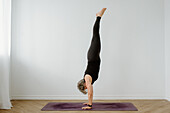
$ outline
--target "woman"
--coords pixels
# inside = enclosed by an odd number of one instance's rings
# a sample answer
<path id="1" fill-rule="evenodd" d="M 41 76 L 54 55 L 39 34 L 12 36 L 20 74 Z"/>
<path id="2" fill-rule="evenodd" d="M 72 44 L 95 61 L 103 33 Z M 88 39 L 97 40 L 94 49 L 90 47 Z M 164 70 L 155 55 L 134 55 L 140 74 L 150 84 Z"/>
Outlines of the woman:
<path id="1" fill-rule="evenodd" d="M 82 109 L 91 109 L 92 107 L 93 91 L 93 86 L 92 86 L 94 82 L 98 79 L 98 74 L 99 72 L 101 59 L 100 58 L 100 52 L 101 48 L 100 37 L 99 31 L 100 23 L 101 18 L 104 13 L 106 9 L 107 8 L 103 8 L 101 11 L 96 14 L 96 19 L 95 23 L 93 27 L 93 35 L 90 47 L 88 51 L 87 57 L 88 61 L 88 64 L 86 70 L 84 74 L 83 79 L 80 80 L 77 85 L 78 89 L 84 94 L 87 94 L 87 92 L 84 90 L 87 89 L 88 91 L 88 97 L 89 102 L 88 103 L 84 103 L 84 105 L 88 105 L 86 107 L 82 107 Z"/>

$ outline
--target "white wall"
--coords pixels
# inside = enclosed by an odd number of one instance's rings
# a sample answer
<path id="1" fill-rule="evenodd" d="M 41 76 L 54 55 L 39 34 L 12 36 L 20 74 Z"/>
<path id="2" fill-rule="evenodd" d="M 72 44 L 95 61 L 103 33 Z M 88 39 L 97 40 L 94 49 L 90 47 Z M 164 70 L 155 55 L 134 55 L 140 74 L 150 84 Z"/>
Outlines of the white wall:
<path id="1" fill-rule="evenodd" d="M 166 63 L 166 69 L 165 67 L 166 73 L 166 96 L 169 101 L 170 101 L 170 0 L 165 0 L 164 4 L 165 2 L 165 47 L 166 53 L 165 51 Z"/>
<path id="2" fill-rule="evenodd" d="M 165 97 L 165 65 L 164 26 L 164 4 L 163 0 L 85 0 L 13 0 L 12 9 L 12 47 L 11 88 L 12 98 L 17 99 L 87 99 L 87 95 L 81 94 L 77 89 L 77 83 L 83 76 L 86 66 L 87 59 L 86 56 L 92 35 L 92 29 L 95 19 L 95 14 L 104 7 L 108 8 L 101 20 L 100 32 L 102 44 L 101 57 L 102 61 L 98 80 L 94 84 L 94 99 L 122 99 L 133 98 L 156 99 L 161 99 Z"/>

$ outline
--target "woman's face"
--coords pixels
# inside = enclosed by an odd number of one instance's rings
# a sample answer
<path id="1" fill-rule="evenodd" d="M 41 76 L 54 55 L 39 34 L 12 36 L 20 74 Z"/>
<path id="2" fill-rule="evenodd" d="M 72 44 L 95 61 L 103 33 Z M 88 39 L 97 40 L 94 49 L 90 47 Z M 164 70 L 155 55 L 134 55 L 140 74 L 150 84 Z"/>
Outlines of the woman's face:
<path id="1" fill-rule="evenodd" d="M 86 84 L 84 82 L 85 89 L 87 89 Z"/>

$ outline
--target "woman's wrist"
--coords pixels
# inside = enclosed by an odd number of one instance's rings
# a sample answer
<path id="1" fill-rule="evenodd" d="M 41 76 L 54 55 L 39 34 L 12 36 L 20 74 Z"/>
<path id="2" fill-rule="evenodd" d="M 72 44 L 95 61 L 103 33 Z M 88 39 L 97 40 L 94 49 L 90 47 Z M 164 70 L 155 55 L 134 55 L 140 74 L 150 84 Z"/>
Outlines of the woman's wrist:
<path id="1" fill-rule="evenodd" d="M 92 107 L 92 103 L 91 105 L 89 104 L 88 104 L 89 107 Z"/>

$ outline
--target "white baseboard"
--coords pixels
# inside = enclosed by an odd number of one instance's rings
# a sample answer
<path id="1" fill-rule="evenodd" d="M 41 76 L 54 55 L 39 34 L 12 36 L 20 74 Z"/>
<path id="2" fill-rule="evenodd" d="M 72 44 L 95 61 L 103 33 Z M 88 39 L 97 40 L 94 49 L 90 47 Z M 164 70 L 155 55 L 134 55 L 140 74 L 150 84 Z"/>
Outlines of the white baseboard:
<path id="1" fill-rule="evenodd" d="M 166 97 L 166 100 L 170 101 L 170 97 Z"/>
<path id="2" fill-rule="evenodd" d="M 11 100 L 86 100 L 88 99 L 87 95 L 53 95 L 55 96 L 49 95 L 13 95 L 15 96 L 11 96 Z M 94 95 L 93 100 L 119 100 L 123 99 L 121 100 L 134 99 L 165 99 L 164 97 L 152 96 L 95 96 Z"/>

